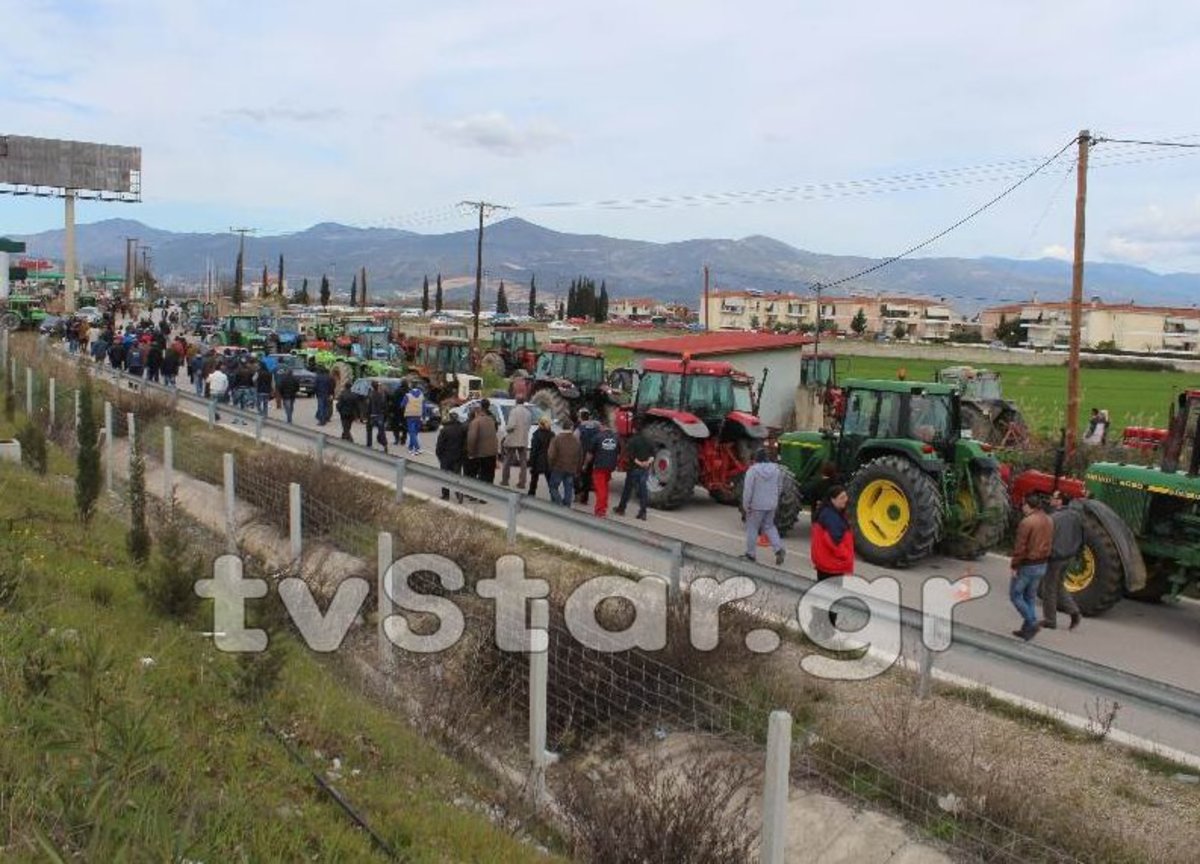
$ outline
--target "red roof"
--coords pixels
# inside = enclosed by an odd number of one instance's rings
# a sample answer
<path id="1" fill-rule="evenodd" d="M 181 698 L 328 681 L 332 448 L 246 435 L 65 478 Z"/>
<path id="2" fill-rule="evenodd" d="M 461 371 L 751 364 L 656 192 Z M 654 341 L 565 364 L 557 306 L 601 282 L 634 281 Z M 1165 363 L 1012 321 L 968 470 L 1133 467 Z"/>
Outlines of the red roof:
<path id="1" fill-rule="evenodd" d="M 798 348 L 811 342 L 811 338 L 803 334 L 775 334 L 750 331 L 723 331 L 652 339 L 622 343 L 622 346 L 638 352 L 682 357 L 685 353 L 693 357 L 699 357 L 726 354 Z"/>

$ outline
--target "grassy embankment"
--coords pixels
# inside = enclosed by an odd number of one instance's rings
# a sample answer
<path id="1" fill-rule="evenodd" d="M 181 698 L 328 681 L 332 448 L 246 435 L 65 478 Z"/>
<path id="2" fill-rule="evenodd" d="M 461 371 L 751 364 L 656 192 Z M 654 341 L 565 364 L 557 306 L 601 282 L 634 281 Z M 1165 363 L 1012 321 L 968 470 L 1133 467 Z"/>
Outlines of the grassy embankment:
<path id="1" fill-rule="evenodd" d="M 246 668 L 203 637 L 204 615 L 184 625 L 153 614 L 135 585 L 135 571 L 125 551 L 125 522 L 102 509 L 86 531 L 76 521 L 70 478 L 71 461 L 53 448 L 49 475 L 43 478 L 10 463 L 0 464 L 0 723 L 0 857 L 11 861 L 56 860 L 338 861 L 387 860 L 264 727 L 267 718 L 314 769 L 330 779 L 389 845 L 411 861 L 531 861 L 544 857 L 494 827 L 479 812 L 491 806 L 491 786 L 436 751 L 407 726 L 353 690 L 334 664 L 291 645 L 291 636 L 280 636 L 287 661 L 272 695 L 255 699 L 238 692 Z"/>

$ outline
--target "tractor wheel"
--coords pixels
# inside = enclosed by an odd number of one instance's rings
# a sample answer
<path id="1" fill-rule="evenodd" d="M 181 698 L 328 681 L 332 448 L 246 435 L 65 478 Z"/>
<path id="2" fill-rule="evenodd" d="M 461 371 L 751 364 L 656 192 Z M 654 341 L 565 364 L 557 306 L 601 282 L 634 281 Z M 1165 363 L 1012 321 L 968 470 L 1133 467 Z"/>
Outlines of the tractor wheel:
<path id="1" fill-rule="evenodd" d="M 21 318 L 17 313 L 9 311 L 0 316 L 0 327 L 10 331 L 15 331 L 19 329 L 21 325 Z"/>
<path id="2" fill-rule="evenodd" d="M 551 385 L 537 390 L 530 399 L 531 403 L 549 414 L 553 421 L 570 420 L 570 403 Z"/>
<path id="3" fill-rule="evenodd" d="M 965 485 L 960 492 L 956 505 L 959 511 L 959 519 L 969 526 L 968 532 L 946 537 L 940 550 L 945 554 L 964 560 L 976 560 L 1000 543 L 1008 530 L 1010 509 L 1005 487 L 997 471 L 987 471 L 974 475 L 978 502 Z"/>
<path id="4" fill-rule="evenodd" d="M 645 437 L 654 445 L 656 452 L 648 474 L 649 503 L 657 509 L 676 509 L 691 500 L 699 474 L 697 448 L 683 431 L 673 424 L 659 422 L 650 425 L 644 429 Z"/>
<path id="5" fill-rule="evenodd" d="M 1136 591 L 1130 591 L 1126 594 L 1129 598 L 1148 603 L 1160 603 L 1171 590 L 1170 573 L 1170 568 L 1163 566 L 1154 566 L 1148 562 L 1148 571 L 1145 587 Z"/>
<path id="6" fill-rule="evenodd" d="M 1083 519 L 1084 531 L 1084 549 L 1076 561 L 1071 564 L 1064 578 L 1065 588 L 1074 598 L 1084 616 L 1094 616 L 1103 613 L 1121 599 L 1124 583 L 1124 570 L 1116 543 L 1098 519 L 1088 513 Z"/>
<path id="7" fill-rule="evenodd" d="M 503 356 L 495 352 L 489 352 L 483 356 L 480 362 L 480 367 L 483 372 L 487 372 L 499 377 L 504 377 L 508 371 Z"/>
<path id="8" fill-rule="evenodd" d="M 943 525 L 943 504 L 936 481 L 913 463 L 901 456 L 884 456 L 867 463 L 854 474 L 848 486 L 850 498 L 849 508 L 856 531 L 856 549 L 864 560 L 880 566 L 903 568 L 928 556 L 942 537 Z"/>
<path id="9" fill-rule="evenodd" d="M 340 393 L 351 385 L 355 377 L 353 368 L 350 364 L 343 361 L 338 361 L 333 363 L 330 369 L 330 374 L 334 382 L 334 391 L 335 395 Z"/>

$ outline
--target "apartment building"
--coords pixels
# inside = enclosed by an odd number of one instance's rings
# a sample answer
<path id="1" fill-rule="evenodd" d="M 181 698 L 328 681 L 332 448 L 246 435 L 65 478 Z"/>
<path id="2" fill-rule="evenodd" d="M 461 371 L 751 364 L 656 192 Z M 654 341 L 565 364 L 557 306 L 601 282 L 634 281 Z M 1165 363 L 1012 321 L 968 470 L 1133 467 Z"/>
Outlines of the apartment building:
<path id="1" fill-rule="evenodd" d="M 666 315 L 670 312 L 668 306 L 661 301 L 651 298 L 611 298 L 608 312 L 611 318 L 622 318 L 636 320 L 649 318 L 660 315 Z"/>
<path id="2" fill-rule="evenodd" d="M 1200 355 L 1200 309 L 1185 307 L 1157 307 L 1132 304 L 1107 304 L 1094 300 L 1083 305 L 1081 312 L 1080 343 L 1085 349 L 1111 346 L 1120 350 L 1151 353 L 1165 351 Z M 1003 321 L 1019 320 L 1026 334 L 1021 345 L 1033 348 L 1065 350 L 1069 346 L 1070 326 L 1070 304 L 1066 302 L 1033 302 L 993 307 L 980 312 L 980 320 L 984 340 L 995 339 L 996 327 Z"/>
<path id="3" fill-rule="evenodd" d="M 865 295 L 822 296 L 820 305 L 820 319 L 826 329 L 834 325 L 839 332 L 853 333 L 852 323 L 861 309 L 866 321 L 865 335 L 882 334 L 893 338 L 899 326 L 904 329 L 906 339 L 914 341 L 946 339 L 957 316 L 943 303 L 926 298 Z M 706 309 L 701 301 L 702 321 L 711 330 L 738 330 L 773 329 L 779 326 L 814 326 L 818 315 L 816 294 L 768 293 L 751 290 L 709 292 Z"/>

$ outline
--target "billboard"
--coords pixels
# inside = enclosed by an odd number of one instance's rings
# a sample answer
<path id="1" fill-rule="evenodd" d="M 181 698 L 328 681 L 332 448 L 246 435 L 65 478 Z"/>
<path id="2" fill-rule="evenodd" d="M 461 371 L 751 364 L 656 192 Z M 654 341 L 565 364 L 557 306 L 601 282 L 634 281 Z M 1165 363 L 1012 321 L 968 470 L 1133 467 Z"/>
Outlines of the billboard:
<path id="1" fill-rule="evenodd" d="M 70 189 L 79 197 L 123 201 L 141 201 L 141 148 L 134 147 L 0 134 L 0 193 L 61 196 Z"/>

